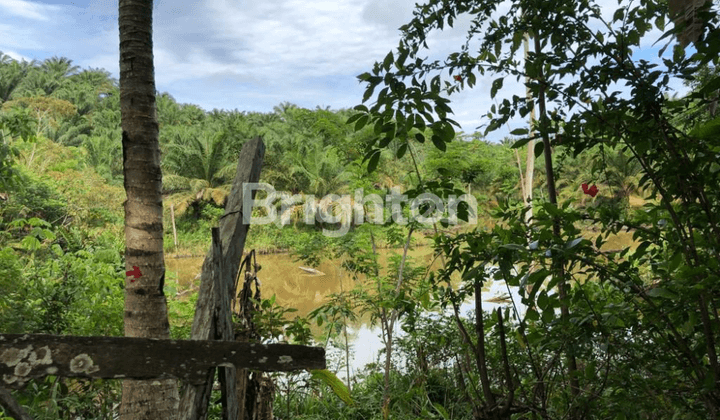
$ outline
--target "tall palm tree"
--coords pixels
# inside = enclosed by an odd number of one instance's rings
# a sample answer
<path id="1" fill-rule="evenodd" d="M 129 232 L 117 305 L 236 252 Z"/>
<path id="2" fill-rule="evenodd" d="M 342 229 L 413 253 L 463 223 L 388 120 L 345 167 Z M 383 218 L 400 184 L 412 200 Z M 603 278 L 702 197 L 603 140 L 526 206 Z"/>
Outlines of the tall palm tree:
<path id="1" fill-rule="evenodd" d="M 6 102 L 12 98 L 13 94 L 31 69 L 35 66 L 35 62 L 28 62 L 26 61 L 20 62 L 13 60 L 7 60 L 8 56 L 4 55 L 2 57 L 2 63 L 0 63 L 0 103 Z"/>
<path id="2" fill-rule="evenodd" d="M 62 78 L 67 77 L 76 73 L 79 69 L 79 67 L 72 64 L 72 60 L 64 57 L 54 56 L 43 61 L 42 65 L 40 67 L 47 72 Z"/>
<path id="3" fill-rule="evenodd" d="M 165 92 L 158 95 L 156 100 L 157 102 L 158 118 L 161 129 L 165 128 L 165 127 L 179 124 L 180 120 L 180 107 L 173 97 L 169 93 Z"/>
<path id="4" fill-rule="evenodd" d="M 212 199 L 217 205 L 221 205 L 229 193 L 231 181 L 236 169 L 236 165 L 228 152 L 228 143 L 224 132 L 211 133 L 207 131 L 197 132 L 194 136 L 192 132 L 187 138 L 180 138 L 166 146 L 166 153 L 163 157 L 163 168 L 167 173 L 164 180 L 164 190 L 178 192 L 171 199 L 177 207 L 178 213 L 182 213 L 191 205 L 200 201 L 208 201 Z"/>
<path id="5" fill-rule="evenodd" d="M 53 97 L 70 101 L 77 107 L 77 111 L 79 115 L 86 115 L 96 109 L 102 100 L 101 95 L 106 94 L 114 89 L 113 80 L 108 72 L 98 69 L 97 70 L 89 69 L 73 75 L 66 79 L 64 83 L 52 93 Z"/>
<path id="6" fill-rule="evenodd" d="M 33 67 L 28 69 L 27 73 L 17 87 L 12 98 L 43 96 L 50 95 L 62 85 L 62 79 L 58 78 L 53 74 L 45 71 L 38 67 Z"/>
<path id="7" fill-rule="evenodd" d="M 125 284 L 125 300 L 124 319 L 125 335 L 131 337 L 170 338 L 166 299 L 163 290 L 165 276 L 163 242 L 162 181 L 156 111 L 154 71 L 152 41 L 153 0 L 119 0 L 120 63 L 120 99 L 124 176 L 124 183 L 127 196 L 125 207 L 126 268 L 131 271 L 138 266 L 142 276 L 134 279 L 127 278 Z M 177 381 L 173 379 L 148 380 L 127 380 L 123 382 L 122 403 L 119 416 L 124 420 L 147 419 L 173 419 L 177 417 L 179 404 Z"/>
<path id="8" fill-rule="evenodd" d="M 87 153 L 87 163 L 95 168 L 98 173 L 106 179 L 110 180 L 122 174 L 122 149 L 119 141 L 120 133 L 105 132 L 103 133 L 95 133 L 84 140 L 82 145 Z"/>

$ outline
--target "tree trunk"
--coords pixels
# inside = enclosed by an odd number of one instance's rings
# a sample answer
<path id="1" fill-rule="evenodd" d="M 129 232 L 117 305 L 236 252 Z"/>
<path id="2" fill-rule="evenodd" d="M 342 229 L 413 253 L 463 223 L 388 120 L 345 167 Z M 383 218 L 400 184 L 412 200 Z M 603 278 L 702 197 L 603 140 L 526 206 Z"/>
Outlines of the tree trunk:
<path id="1" fill-rule="evenodd" d="M 553 254 L 553 276 L 558 276 L 558 296 L 561 302 L 561 315 L 564 322 L 569 322 L 570 317 L 569 306 L 566 299 L 569 288 L 567 281 L 563 258 L 561 254 Z M 569 417 L 576 418 L 577 410 L 572 404 L 576 404 L 580 395 L 580 387 L 577 373 L 578 369 L 574 351 L 574 346 L 571 341 L 567 346 L 566 359 L 570 388 L 571 402 Z M 549 136 L 546 130 L 542 130 L 541 133 L 544 146 L 545 169 L 549 200 L 552 205 L 557 206 L 557 195 L 552 160 L 552 153 Z M 545 98 L 545 88 L 541 86 L 538 97 L 539 115 L 541 122 L 547 122 L 547 117 Z M 562 238 L 561 220 L 556 215 L 553 219 L 553 233 L 555 237 Z M 536 55 L 541 53 L 541 45 L 537 34 L 534 40 Z M 542 67 L 540 65 L 539 82 L 545 83 Z"/>
<path id="2" fill-rule="evenodd" d="M 127 198 L 125 206 L 126 269 L 134 274 L 126 278 L 124 319 L 125 335 L 129 337 L 160 338 L 170 338 L 166 299 L 163 292 L 165 269 L 163 249 L 162 176 L 160 167 L 159 130 L 156 113 L 154 71 L 152 45 L 152 0 L 119 0 L 120 63 L 120 97 L 124 177 L 124 182 Z M 179 400 L 176 380 L 172 379 L 142 381 L 138 380 L 127 380 L 123 382 L 122 402 L 120 414 L 122 420 L 151 419 L 173 419 L 177 417 Z"/>
<path id="3" fill-rule="evenodd" d="M 534 151 L 535 145 L 535 140 L 531 140 L 527 145 L 526 172 L 524 179 L 524 184 L 522 189 L 523 195 L 523 200 L 526 206 L 529 206 L 529 210 L 525 215 L 525 219 L 526 223 L 531 223 L 533 212 L 532 202 L 533 194 L 534 169 L 535 157 Z M 528 132 L 529 137 L 534 137 L 533 125 L 535 124 L 535 110 L 533 106 L 530 112 L 530 126 Z M 528 59 L 529 49 L 529 33 L 524 33 L 524 55 L 526 61 Z M 532 94 L 529 85 L 529 78 L 526 76 L 526 96 L 528 103 L 532 98 Z"/>

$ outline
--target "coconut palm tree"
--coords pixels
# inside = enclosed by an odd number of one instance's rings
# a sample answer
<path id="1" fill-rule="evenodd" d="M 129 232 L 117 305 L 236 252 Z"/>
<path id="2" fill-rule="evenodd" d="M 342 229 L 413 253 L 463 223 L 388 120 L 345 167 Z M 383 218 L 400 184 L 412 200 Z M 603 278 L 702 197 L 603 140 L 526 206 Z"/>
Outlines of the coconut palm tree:
<path id="1" fill-rule="evenodd" d="M 124 182 L 127 198 L 125 205 L 126 258 L 126 269 L 131 270 L 138 266 L 142 276 L 132 281 L 128 277 L 125 282 L 125 300 L 124 317 L 125 335 L 131 337 L 170 338 L 166 297 L 163 292 L 163 284 L 165 276 L 163 245 L 162 178 L 160 164 L 160 151 L 156 110 L 152 34 L 153 0 L 119 0 L 120 63 L 120 102 L 123 152 Z M 120 418 L 124 420 L 147 419 L 173 419 L 177 417 L 179 404 L 177 379 L 155 379 L 151 380 L 123 380 L 122 403 L 120 409 Z"/>

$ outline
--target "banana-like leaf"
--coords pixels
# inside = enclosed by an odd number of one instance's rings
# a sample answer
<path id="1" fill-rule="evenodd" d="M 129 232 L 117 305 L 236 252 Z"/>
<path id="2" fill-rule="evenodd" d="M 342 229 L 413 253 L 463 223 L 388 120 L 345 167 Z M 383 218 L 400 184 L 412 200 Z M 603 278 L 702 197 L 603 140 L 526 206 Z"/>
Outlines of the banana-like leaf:
<path id="1" fill-rule="evenodd" d="M 339 398 L 348 405 L 353 406 L 354 402 L 351 397 L 349 390 L 345 384 L 332 372 L 326 369 L 319 370 L 309 370 L 313 379 L 316 379 L 328 385 Z"/>

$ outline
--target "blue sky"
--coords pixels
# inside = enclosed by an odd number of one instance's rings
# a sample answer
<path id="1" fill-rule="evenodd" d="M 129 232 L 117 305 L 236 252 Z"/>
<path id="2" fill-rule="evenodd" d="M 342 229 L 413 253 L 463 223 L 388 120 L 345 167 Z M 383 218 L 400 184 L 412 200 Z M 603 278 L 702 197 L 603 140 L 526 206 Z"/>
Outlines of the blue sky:
<path id="1" fill-rule="evenodd" d="M 209 111 L 215 108 L 245 111 L 271 112 L 274 106 L 286 101 L 312 110 L 317 106 L 335 109 L 353 107 L 361 102 L 363 89 L 356 79 L 357 75 L 371 69 L 374 62 L 382 59 L 399 41 L 398 27 L 411 20 L 414 0 L 155 0 L 154 23 L 154 46 L 157 89 L 169 93 L 179 102 L 196 104 Z M 68 57 L 81 67 L 102 67 L 118 77 L 117 1 L 96 0 L 68 1 L 0 0 L 0 51 L 17 58 L 42 60 L 54 56 Z M 492 103 L 489 98 L 490 85 L 495 76 L 479 78 L 476 88 L 451 96 L 455 120 L 461 124 L 464 132 L 471 133 L 481 124 Z M 467 20 L 460 19 L 453 30 L 437 34 L 429 39 L 431 50 L 446 54 L 458 48 L 464 39 Z M 503 95 L 523 94 L 525 88 L 508 77 Z M 613 0 L 602 0 L 604 14 L 611 15 L 617 2 Z M 646 49 L 639 52 L 644 57 L 658 59 Z M 657 40 L 659 31 L 649 38 Z M 515 121 L 512 129 L 523 121 Z"/>

